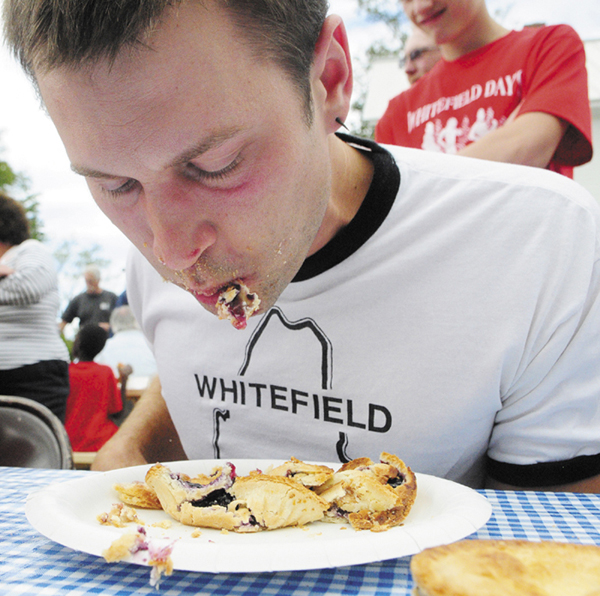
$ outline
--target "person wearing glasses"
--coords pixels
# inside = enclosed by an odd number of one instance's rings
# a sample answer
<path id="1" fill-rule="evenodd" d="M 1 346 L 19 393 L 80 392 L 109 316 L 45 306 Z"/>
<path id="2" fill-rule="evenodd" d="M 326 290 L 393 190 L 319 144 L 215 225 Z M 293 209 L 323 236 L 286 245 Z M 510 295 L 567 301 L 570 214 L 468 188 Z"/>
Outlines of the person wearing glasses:
<path id="1" fill-rule="evenodd" d="M 441 57 L 441 52 L 432 39 L 420 29 L 414 28 L 411 34 L 406 40 L 404 48 L 404 55 L 400 61 L 400 65 L 404 70 L 409 83 L 412 85 L 424 75 L 432 69 Z"/>
<path id="2" fill-rule="evenodd" d="M 546 168 L 573 178 L 573 167 L 588 162 L 592 157 L 591 120 L 583 43 L 575 31 L 567 25 L 527 27 L 520 31 L 505 29 L 490 16 L 484 0 L 402 0 L 404 11 L 415 26 L 433 39 L 443 57 L 417 87 L 411 87 L 391 100 L 386 111 L 376 126 L 375 138 L 378 142 L 417 148 L 428 147 L 438 151 L 485 159 Z M 449 122 L 458 124 L 449 143 L 447 133 Z"/>

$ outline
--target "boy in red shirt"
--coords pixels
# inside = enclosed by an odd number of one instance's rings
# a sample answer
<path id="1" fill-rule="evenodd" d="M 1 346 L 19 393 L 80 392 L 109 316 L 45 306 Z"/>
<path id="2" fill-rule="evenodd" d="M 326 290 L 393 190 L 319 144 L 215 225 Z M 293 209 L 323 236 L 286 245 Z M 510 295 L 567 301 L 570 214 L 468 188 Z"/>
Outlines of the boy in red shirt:
<path id="1" fill-rule="evenodd" d="M 588 162 L 592 157 L 591 120 L 583 43 L 573 29 L 565 25 L 526 28 L 521 31 L 509 31 L 492 19 L 483 0 L 403 0 L 403 8 L 413 24 L 432 37 L 441 50 L 442 58 L 430 72 L 409 89 L 391 100 L 385 113 L 377 125 L 375 137 L 378 142 L 492 160 L 547 168 L 573 178 L 573 167 Z"/>
<path id="2" fill-rule="evenodd" d="M 69 365 L 70 384 L 71 388 L 67 403 L 65 426 L 70 439 L 73 450 L 77 452 L 88 451 L 97 451 L 117 432 L 118 426 L 108 417 L 120 412 L 122 408 L 122 400 L 113 371 L 109 366 L 96 363 L 92 361 L 104 347 L 108 334 L 104 329 L 94 323 L 82 326 L 76 337 L 73 347 L 75 361 Z"/>

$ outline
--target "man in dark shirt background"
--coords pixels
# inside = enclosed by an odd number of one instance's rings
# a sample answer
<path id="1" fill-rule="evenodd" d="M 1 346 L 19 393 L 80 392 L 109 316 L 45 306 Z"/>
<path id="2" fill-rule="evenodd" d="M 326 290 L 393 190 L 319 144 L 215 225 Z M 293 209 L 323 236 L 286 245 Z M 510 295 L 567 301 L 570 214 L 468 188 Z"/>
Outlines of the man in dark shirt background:
<path id="1" fill-rule="evenodd" d="M 100 287 L 100 271 L 96 266 L 90 265 L 84 269 L 84 277 L 86 285 L 86 291 L 79 294 L 70 301 L 63 314 L 59 327 L 62 332 L 67 324 L 71 323 L 76 318 L 78 318 L 80 327 L 88 323 L 94 323 L 99 325 L 107 331 L 110 331 L 109 319 L 112 311 L 116 305 L 117 297 L 115 293 L 105 290 Z"/>

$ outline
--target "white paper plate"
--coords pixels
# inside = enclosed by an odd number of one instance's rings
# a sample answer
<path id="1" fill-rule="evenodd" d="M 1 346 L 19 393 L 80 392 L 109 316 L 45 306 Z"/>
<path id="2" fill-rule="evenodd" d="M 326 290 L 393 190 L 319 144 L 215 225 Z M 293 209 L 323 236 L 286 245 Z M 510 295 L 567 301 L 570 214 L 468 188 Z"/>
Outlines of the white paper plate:
<path id="1" fill-rule="evenodd" d="M 417 498 L 409 515 L 403 525 L 384 532 L 356 531 L 344 524 L 316 522 L 302 528 L 289 528 L 248 534 L 226 533 L 203 528 L 199 537 L 190 536 L 195 529 L 172 520 L 171 528 L 150 527 L 154 523 L 172 519 L 164 512 L 138 509 L 138 517 L 146 523 L 147 535 L 158 542 L 165 540 L 175 541 L 171 557 L 175 569 L 205 572 L 252 572 L 302 570 L 370 563 L 413 554 L 425 548 L 455 541 L 468 536 L 486 523 L 491 514 L 491 506 L 485 498 L 471 489 L 450 481 L 417 473 Z M 51 485 L 29 495 L 26 504 L 26 514 L 29 521 L 41 534 L 62 545 L 98 556 L 121 534 L 135 530 L 135 524 L 125 528 L 99 525 L 96 516 L 109 510 L 118 500 L 113 484 L 143 480 L 148 466 L 139 466 L 90 475 L 70 481 Z M 215 459 L 167 463 L 171 470 L 188 474 L 209 473 L 215 465 L 223 464 Z M 244 475 L 257 468 L 265 470 L 284 461 L 246 460 L 232 460 L 239 475 Z M 336 470 L 340 464 L 326 464 Z M 143 560 L 130 562 L 143 564 Z"/>

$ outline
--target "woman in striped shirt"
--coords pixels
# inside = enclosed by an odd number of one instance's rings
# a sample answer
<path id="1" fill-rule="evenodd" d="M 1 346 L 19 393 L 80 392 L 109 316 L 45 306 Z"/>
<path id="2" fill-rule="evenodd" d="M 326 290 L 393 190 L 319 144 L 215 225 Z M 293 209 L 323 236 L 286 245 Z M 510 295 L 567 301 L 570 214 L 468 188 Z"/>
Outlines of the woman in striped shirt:
<path id="1" fill-rule="evenodd" d="M 58 332 L 57 317 L 59 306 L 58 279 L 52 256 L 43 244 L 31 238 L 26 214 L 21 204 L 0 190 L 0 394 L 27 397 L 45 405 L 63 421 L 69 392 L 68 351 Z"/>

